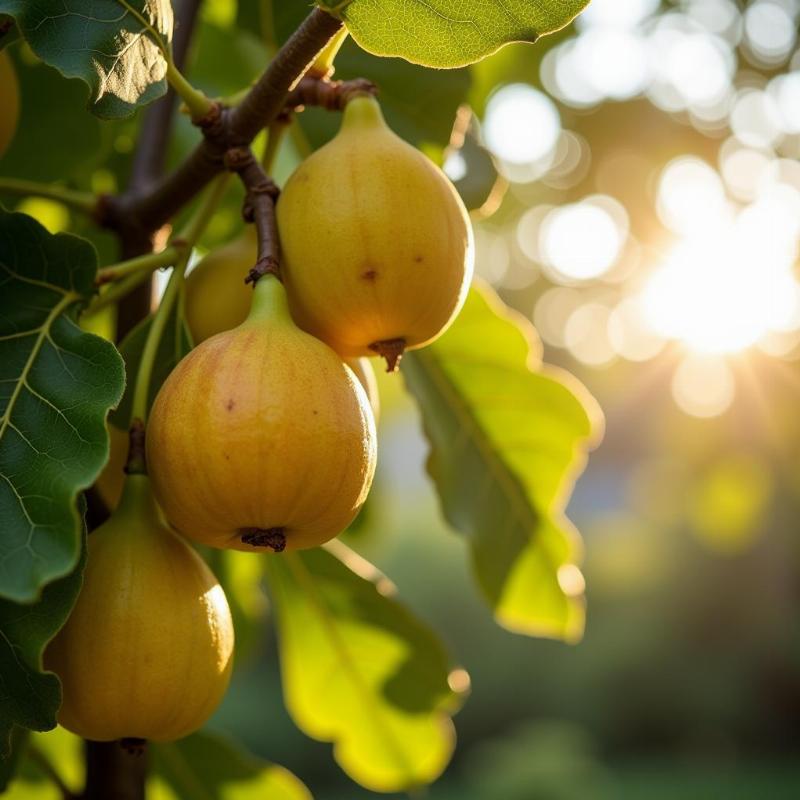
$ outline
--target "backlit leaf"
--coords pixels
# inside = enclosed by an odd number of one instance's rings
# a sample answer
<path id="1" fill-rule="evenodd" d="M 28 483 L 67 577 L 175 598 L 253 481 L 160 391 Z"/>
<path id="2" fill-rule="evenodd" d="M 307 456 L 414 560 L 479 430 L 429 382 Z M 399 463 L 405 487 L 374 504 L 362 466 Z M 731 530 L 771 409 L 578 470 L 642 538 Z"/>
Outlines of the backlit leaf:
<path id="1" fill-rule="evenodd" d="M 574 479 L 584 466 L 586 449 L 595 440 L 602 420 L 598 407 L 582 386 L 565 373 L 541 365 L 533 327 L 520 316 L 509 312 L 489 287 L 474 288 L 454 325 L 431 346 L 408 354 L 401 365 L 408 387 L 418 401 L 431 450 L 428 467 L 449 523 L 469 537 L 476 576 L 500 623 L 515 632 L 574 640 L 582 635 L 584 612 L 582 577 L 576 564 L 580 555 L 579 537 L 563 513 Z"/>

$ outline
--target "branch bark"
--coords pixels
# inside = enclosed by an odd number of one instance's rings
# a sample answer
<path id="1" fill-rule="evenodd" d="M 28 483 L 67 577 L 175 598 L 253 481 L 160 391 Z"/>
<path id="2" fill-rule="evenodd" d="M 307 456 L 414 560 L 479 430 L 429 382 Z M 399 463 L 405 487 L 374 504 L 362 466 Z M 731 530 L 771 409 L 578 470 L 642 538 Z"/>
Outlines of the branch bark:
<path id="1" fill-rule="evenodd" d="M 279 237 L 275 212 L 275 204 L 280 190 L 267 174 L 250 149 L 242 147 L 229 150 L 226 157 L 226 163 L 229 169 L 237 173 L 245 186 L 246 192 L 243 214 L 246 221 L 255 224 L 258 244 L 256 263 L 247 276 L 244 282 L 254 284 L 266 274 L 273 274 L 280 279 L 280 252 Z"/>
<path id="2" fill-rule="evenodd" d="M 109 225 L 114 227 L 124 221 L 134 221 L 141 230 L 148 232 L 156 231 L 196 195 L 215 175 L 225 169 L 225 154 L 229 149 L 249 145 L 261 129 L 270 124 L 282 111 L 291 90 L 327 43 L 342 28 L 342 21 L 316 7 L 277 53 L 266 70 L 237 107 L 230 109 L 217 108 L 216 113 L 199 122 L 205 138 L 176 171 L 157 182 L 151 189 L 129 191 L 115 198 L 109 198 Z"/>

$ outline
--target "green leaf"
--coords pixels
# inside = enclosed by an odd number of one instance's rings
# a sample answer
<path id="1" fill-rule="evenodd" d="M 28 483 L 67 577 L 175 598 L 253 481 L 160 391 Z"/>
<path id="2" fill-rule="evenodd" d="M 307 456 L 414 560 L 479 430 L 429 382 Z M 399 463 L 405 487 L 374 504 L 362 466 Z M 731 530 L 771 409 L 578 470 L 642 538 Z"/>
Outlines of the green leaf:
<path id="1" fill-rule="evenodd" d="M 402 366 L 407 385 L 418 401 L 431 450 L 428 466 L 449 523 L 470 538 L 475 573 L 499 623 L 513 632 L 575 640 L 582 636 L 584 613 L 582 577 L 575 563 L 580 551 L 577 534 L 563 513 L 573 481 L 585 464 L 585 452 L 598 438 L 602 417 L 596 403 L 579 383 L 566 373 L 542 365 L 534 331 L 527 320 L 508 311 L 490 288 L 473 288 L 457 321 L 441 338 L 427 348 L 406 355 Z"/>
<path id="2" fill-rule="evenodd" d="M 461 0 L 353 0 L 343 3 L 338 0 L 322 0 L 321 6 L 338 11 L 356 42 L 367 51 L 380 56 L 399 56 L 413 63 L 436 68 L 451 68 L 463 66 L 479 61 L 511 42 L 535 42 L 540 36 L 551 33 L 565 26 L 588 5 L 589 0 L 484 0 L 479 3 L 465 3 Z"/>
<path id="3" fill-rule="evenodd" d="M 223 737 L 205 732 L 200 732 L 173 743 L 161 743 L 153 746 L 155 772 L 168 786 L 171 791 L 158 793 L 158 800 L 170 798 L 177 800 L 313 800 L 310 792 L 295 776 L 283 768 L 256 758 Z"/>
<path id="4" fill-rule="evenodd" d="M 58 678 L 52 672 L 42 672 L 41 665 L 43 649 L 65 622 L 74 604 L 81 586 L 84 561 L 83 557 L 71 574 L 47 586 L 37 602 L 29 605 L 20 605 L 7 600 L 0 600 L 0 757 L 7 756 L 10 731 L 14 725 L 38 731 L 51 730 L 56 724 L 55 714 L 61 703 L 61 690 Z"/>
<path id="5" fill-rule="evenodd" d="M 10 733 L 6 754 L 0 756 L 0 793 L 5 792 L 15 777 L 19 768 L 29 735 L 28 729 L 14 726 Z M 2 751 L 4 739 L 0 736 L 0 751 Z"/>
<path id="6" fill-rule="evenodd" d="M 32 64 L 18 57 L 20 48 L 13 48 L 10 52 L 20 85 L 21 113 L 18 130 L 7 152 L 0 160 L 3 176 L 39 181 L 64 181 L 74 177 L 88 177 L 99 162 L 98 156 L 107 154 L 110 146 L 104 146 L 101 134 L 102 123 L 84 109 L 85 91 L 79 83 L 63 80 L 56 70 L 37 60 Z M 29 102 L 28 98 L 47 98 L 46 102 Z M 57 129 L 58 137 L 52 134 Z"/>
<path id="7" fill-rule="evenodd" d="M 392 586 L 376 570 L 342 545 L 335 544 L 335 551 L 343 560 L 323 548 L 285 554 L 265 560 L 277 623 L 285 703 L 296 724 L 311 738 L 333 742 L 336 761 L 354 780 L 374 791 L 399 791 L 431 783 L 448 764 L 454 745 L 454 732 L 450 716 L 457 708 L 460 700 L 448 684 L 448 659 L 437 637 L 392 597 Z"/>
<path id="8" fill-rule="evenodd" d="M 447 146 L 457 110 L 466 99 L 471 85 L 470 70 L 432 71 L 397 59 L 393 60 L 376 58 L 347 39 L 336 58 L 335 79 L 349 79 L 366 76 L 380 87 L 379 98 L 388 123 L 397 134 L 416 146 L 425 145 L 432 146 L 440 151 Z M 317 148 L 332 137 L 340 126 L 340 116 L 320 109 L 309 109 L 297 116 L 311 147 Z M 280 40 L 284 41 L 302 20 L 308 9 L 305 2 L 274 2 L 275 25 Z"/>
<path id="9" fill-rule="evenodd" d="M 192 348 L 192 339 L 179 305 L 175 304 L 172 308 L 158 346 L 148 389 L 148 409 L 152 404 L 160 387 L 177 364 Z M 109 421 L 122 431 L 128 430 L 131 419 L 134 386 L 146 341 L 152 322 L 152 315 L 138 323 L 125 338 L 120 346 L 120 352 L 124 359 L 126 372 L 131 378 L 117 408 L 109 417 Z"/>
<path id="10" fill-rule="evenodd" d="M 80 0 L 0 0 L 0 11 L 14 16 L 20 31 L 36 54 L 45 62 L 55 67 L 65 76 L 81 78 L 91 89 L 90 107 L 98 117 L 115 118 L 129 116 L 138 108 L 165 94 L 167 65 L 163 54 L 172 37 L 173 16 L 171 3 L 160 0 L 94 0 L 90 3 Z"/>
<path id="11" fill-rule="evenodd" d="M 109 446 L 105 423 L 106 412 L 119 401 L 124 385 L 123 361 L 111 343 L 81 330 L 74 321 L 79 305 L 91 296 L 97 266 L 94 248 L 86 241 L 68 234 L 51 235 L 31 217 L 0 210 L 0 520 L 0 597 L 27 603 L 35 601 L 44 585 L 71 572 L 78 559 L 83 524 L 75 502 L 80 491 L 92 484 L 108 458 Z"/>

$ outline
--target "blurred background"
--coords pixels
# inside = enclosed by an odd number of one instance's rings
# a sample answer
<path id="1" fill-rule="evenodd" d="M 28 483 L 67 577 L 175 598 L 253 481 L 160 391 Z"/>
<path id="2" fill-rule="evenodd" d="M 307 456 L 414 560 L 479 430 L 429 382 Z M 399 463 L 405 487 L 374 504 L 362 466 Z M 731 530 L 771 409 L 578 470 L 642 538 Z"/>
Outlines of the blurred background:
<path id="1" fill-rule="evenodd" d="M 797 467 L 800 321 L 797 251 L 800 215 L 800 56 L 797 39 L 800 0 L 685 0 L 594 0 L 572 27 L 533 46 L 513 45 L 472 68 L 476 115 L 503 177 L 476 220 L 477 272 L 534 322 L 545 346 L 545 359 L 573 371 L 597 397 L 607 415 L 607 435 L 578 484 L 569 512 L 585 538 L 588 618 L 585 640 L 577 646 L 516 637 L 497 628 L 472 584 L 465 546 L 444 524 L 423 467 L 427 450 L 416 414 L 396 375 L 382 380 L 381 465 L 370 505 L 348 542 L 390 575 L 406 602 L 443 635 L 456 662 L 472 675 L 472 695 L 456 719 L 460 746 L 448 773 L 425 795 L 436 800 L 519 800 L 575 798 L 794 798 L 800 796 L 800 541 L 797 536 L 800 472 Z M 253 750 L 296 771 L 320 800 L 353 800 L 371 795 L 346 779 L 330 758 L 330 749 L 298 734 L 281 705 L 274 640 L 253 641 L 239 679 L 213 724 L 242 738 Z M 446 171 L 457 181 L 466 169 L 461 152 L 446 159 Z"/>

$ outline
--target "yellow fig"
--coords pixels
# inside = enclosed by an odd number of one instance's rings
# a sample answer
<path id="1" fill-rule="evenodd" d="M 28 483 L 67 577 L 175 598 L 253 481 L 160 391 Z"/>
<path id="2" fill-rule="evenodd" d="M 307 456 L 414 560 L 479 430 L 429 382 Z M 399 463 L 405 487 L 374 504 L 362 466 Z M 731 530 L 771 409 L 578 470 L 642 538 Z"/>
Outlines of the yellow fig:
<path id="1" fill-rule="evenodd" d="M 15 134 L 19 118 L 20 107 L 19 102 L 19 87 L 15 69 L 7 51 L 3 50 L 0 54 L 0 157 L 2 157 L 8 148 Z"/>
<path id="2" fill-rule="evenodd" d="M 434 340 L 452 322 L 464 301 L 472 273 L 473 245 L 471 226 L 465 208 L 450 181 L 436 165 L 388 129 L 375 98 L 361 94 L 348 102 L 338 136 L 306 159 L 290 177 L 277 203 L 277 218 L 283 255 L 282 268 L 292 313 L 299 326 L 326 342 L 344 357 L 384 355 L 392 368 L 404 350 L 420 347 Z"/>
<path id="3" fill-rule="evenodd" d="M 243 550 L 298 549 L 320 545 L 345 529 L 366 499 L 375 469 L 376 449 L 374 421 L 365 392 L 352 372 L 328 346 L 297 328 L 290 317 L 284 287 L 272 276 L 265 276 L 255 286 L 251 311 L 244 324 L 205 340 L 180 362 L 160 389 L 152 409 L 147 430 L 148 465 L 156 495 L 169 521 L 182 533 L 210 546 Z"/>
<path id="4" fill-rule="evenodd" d="M 243 280 L 257 259 L 257 242 L 253 226 L 248 226 L 239 236 L 217 250 L 211 252 L 202 259 L 187 277 L 185 315 L 195 344 L 199 344 L 212 336 L 235 327 L 244 322 L 250 310 L 253 296 L 253 288 Z M 376 378 L 369 360 L 365 358 L 344 359 L 358 378 L 366 392 L 377 424 L 380 405 Z"/>
<path id="5" fill-rule="evenodd" d="M 197 553 L 165 524 L 153 499 L 147 476 L 133 475 L 128 478 L 118 511 L 89 536 L 87 562 L 83 586 L 72 614 L 45 652 L 44 665 L 59 676 L 63 689 L 63 703 L 57 718 L 66 729 L 90 740 L 105 741 L 128 738 L 170 742 L 199 729 L 216 708 L 226 691 L 232 666 L 234 635 L 230 611 L 222 587 Z"/>
<path id="6" fill-rule="evenodd" d="M 257 244 L 254 226 L 248 224 L 239 235 L 221 247 L 208 253 L 187 276 L 185 287 L 186 291 L 185 316 L 195 344 L 199 344 L 217 333 L 234 328 L 244 321 L 250 310 L 253 293 L 252 287 L 245 283 L 246 276 L 255 263 L 257 256 Z"/>

